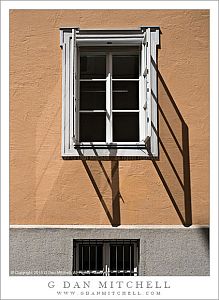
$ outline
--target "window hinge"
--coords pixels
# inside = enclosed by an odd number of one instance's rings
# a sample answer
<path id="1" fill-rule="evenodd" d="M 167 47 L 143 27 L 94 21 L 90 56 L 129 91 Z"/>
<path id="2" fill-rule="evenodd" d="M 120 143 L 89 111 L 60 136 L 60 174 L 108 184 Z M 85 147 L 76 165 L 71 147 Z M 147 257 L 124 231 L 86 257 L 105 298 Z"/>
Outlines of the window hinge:
<path id="1" fill-rule="evenodd" d="M 144 142 L 145 144 L 149 142 L 150 138 L 148 135 L 144 140 Z"/>
<path id="2" fill-rule="evenodd" d="M 146 102 L 143 107 L 144 110 L 148 109 L 147 108 L 147 102 Z"/>
<path id="3" fill-rule="evenodd" d="M 146 69 L 145 70 L 143 74 L 144 78 L 145 77 L 148 75 L 149 71 L 150 70 Z"/>

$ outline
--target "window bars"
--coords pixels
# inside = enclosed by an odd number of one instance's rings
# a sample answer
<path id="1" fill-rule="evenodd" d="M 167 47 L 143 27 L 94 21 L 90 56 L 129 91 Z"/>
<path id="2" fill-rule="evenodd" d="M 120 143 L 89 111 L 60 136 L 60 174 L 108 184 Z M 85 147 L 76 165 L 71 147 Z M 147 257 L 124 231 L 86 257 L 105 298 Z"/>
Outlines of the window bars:
<path id="1" fill-rule="evenodd" d="M 139 240 L 73 240 L 73 270 L 72 274 L 78 276 L 138 276 L 138 264 Z"/>

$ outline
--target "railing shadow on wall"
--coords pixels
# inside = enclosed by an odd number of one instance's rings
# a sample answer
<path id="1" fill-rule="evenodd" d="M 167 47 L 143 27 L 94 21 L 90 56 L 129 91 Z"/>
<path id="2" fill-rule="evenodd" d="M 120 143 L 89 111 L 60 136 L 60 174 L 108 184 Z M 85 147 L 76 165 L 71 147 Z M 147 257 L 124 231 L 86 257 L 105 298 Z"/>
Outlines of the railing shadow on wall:
<path id="1" fill-rule="evenodd" d="M 154 157 L 150 151 L 150 145 L 146 145 L 147 150 L 154 167 L 183 225 L 187 227 L 192 226 L 192 214 L 191 195 L 190 172 L 189 145 L 189 132 L 188 127 L 181 114 L 162 76 L 154 62 L 152 63 L 157 72 L 158 80 L 158 100 L 152 90 L 152 101 L 157 102 L 158 114 L 158 131 L 152 123 L 152 129 L 158 137 L 159 147 L 159 153 L 158 157 Z M 120 193 L 119 184 L 119 160 L 124 159 L 129 160 L 131 158 L 112 157 L 100 157 L 96 154 L 95 158 L 90 158 L 86 159 L 78 148 L 79 156 L 96 192 L 101 203 L 112 226 L 118 226 L 121 224 L 120 207 L 120 201 L 124 201 Z M 106 184 L 99 184 L 100 177 L 104 178 Z M 111 196 L 104 195 L 109 188 Z M 141 157 L 136 157 L 137 160 L 142 159 Z M 95 153 L 95 148 L 92 149 Z M 136 159 L 132 157 L 131 160 Z M 112 151 L 116 151 L 114 148 Z"/>
<path id="2" fill-rule="evenodd" d="M 183 225 L 187 227 L 192 226 L 192 215 L 191 194 L 190 171 L 189 144 L 189 129 L 180 112 L 165 82 L 154 61 L 152 60 L 153 66 L 156 70 L 158 78 L 158 100 L 152 90 L 152 101 L 157 102 L 158 114 L 158 131 L 156 130 L 154 125 L 152 123 L 152 129 L 158 137 L 159 147 L 159 159 L 154 158 L 150 151 L 150 147 L 146 147 L 149 153 L 153 164 L 180 219 Z"/>
<path id="3" fill-rule="evenodd" d="M 112 226 L 117 226 L 121 225 L 120 206 L 120 200 L 121 196 L 119 190 L 119 161 L 110 161 L 110 166 L 108 161 L 106 161 L 109 167 L 104 167 L 103 161 L 100 160 L 96 161 L 90 161 L 82 160 L 83 164 L 91 181 L 96 192 L 103 207 L 110 222 Z M 103 173 L 105 179 L 108 183 L 108 188 L 107 188 L 105 184 L 97 184 L 97 176 L 102 176 Z M 107 189 L 111 190 L 111 198 L 108 202 L 107 196 L 108 195 L 104 196 L 104 191 L 106 192 Z M 106 169 L 111 168 L 111 176 L 108 175 Z M 102 174 L 99 172 L 102 171 Z"/>
<path id="4" fill-rule="evenodd" d="M 92 158 L 87 159 L 81 152 L 79 148 L 78 150 L 79 156 L 82 160 L 83 165 L 95 190 L 97 195 L 110 223 L 114 228 L 121 225 L 120 205 L 120 201 L 125 202 L 120 192 L 119 183 L 119 161 L 116 157 L 112 159 L 105 157 L 99 157 L 94 146 L 93 150 L 96 155 Z M 114 148 L 112 151 L 116 151 Z"/>

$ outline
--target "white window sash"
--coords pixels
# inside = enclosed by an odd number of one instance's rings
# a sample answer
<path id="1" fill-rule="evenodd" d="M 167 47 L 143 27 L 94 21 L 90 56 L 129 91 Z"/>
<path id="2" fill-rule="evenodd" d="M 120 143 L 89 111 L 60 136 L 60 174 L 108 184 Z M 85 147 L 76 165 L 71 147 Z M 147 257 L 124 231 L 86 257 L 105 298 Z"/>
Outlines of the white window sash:
<path id="1" fill-rule="evenodd" d="M 101 38 L 97 36 L 89 37 L 85 37 L 78 35 L 77 36 L 77 42 L 78 46 L 122 46 L 139 45 L 141 44 L 142 38 L 143 35 L 136 37 L 127 37 L 126 35 L 117 37 L 106 36 Z"/>
<path id="2" fill-rule="evenodd" d="M 70 55 L 71 51 L 70 50 L 70 38 L 71 37 L 67 36 L 65 38 L 65 45 L 64 43 L 65 49 L 65 58 L 64 58 L 66 62 L 65 77 L 65 85 L 64 89 L 65 101 L 64 105 L 65 105 L 64 127 L 65 131 L 64 143 L 65 151 L 69 151 L 71 148 L 71 143 L 72 145 L 70 130 L 72 124 L 71 123 L 71 119 L 68 114 L 69 114 L 72 100 L 70 96 L 71 95 L 70 91 L 71 79 L 70 81 L 71 75 L 71 67 L 70 60 L 71 62 Z"/>
<path id="3" fill-rule="evenodd" d="M 140 119 L 140 141 L 145 141 L 146 135 L 146 105 L 147 107 L 146 98 L 146 76 L 143 74 L 146 73 L 147 68 L 146 67 L 146 31 L 144 34 L 144 38 L 142 39 L 141 50 L 141 64 L 140 68 L 141 72 L 140 78 L 139 91 L 140 100 L 139 102 L 141 110 L 140 111 L 141 118 Z"/>
<path id="4" fill-rule="evenodd" d="M 109 51 L 104 53 L 106 57 L 106 75 L 107 73 L 106 79 L 97 79 L 93 78 L 89 79 L 80 79 L 78 85 L 78 94 L 79 92 L 79 86 L 80 82 L 89 82 L 94 81 L 101 82 L 106 82 L 106 110 L 83 110 L 77 109 L 78 113 L 77 114 L 78 121 L 76 127 L 79 123 L 80 113 L 99 113 L 103 112 L 106 113 L 106 142 L 82 142 L 74 143 L 78 146 L 92 146 L 103 145 L 107 146 L 114 145 L 139 145 L 140 142 L 113 142 L 113 112 L 124 112 L 133 113 L 138 112 L 139 116 L 142 109 L 132 110 L 112 110 L 112 102 L 113 92 L 112 85 L 114 81 L 124 81 L 131 82 L 129 81 L 139 82 L 139 90 L 140 88 L 140 78 L 127 79 L 123 78 L 124 79 L 112 79 L 112 55 L 116 53 L 116 52 Z M 80 136 L 80 128 L 78 128 L 78 141 Z M 80 101 L 79 97 L 78 95 L 77 102 L 78 107 Z M 78 61 L 78 74 L 80 71 L 80 66 Z M 123 54 L 129 54 L 129 51 L 124 51 Z M 83 52 L 84 56 L 90 52 Z M 139 136 L 141 131 L 141 128 L 139 128 Z M 97 52 L 91 53 L 97 55 Z M 139 102 L 140 100 L 140 94 L 139 96 Z M 136 53 L 136 51 L 132 53 Z M 141 123 L 139 120 L 139 124 Z"/>
<path id="5" fill-rule="evenodd" d="M 70 118 L 72 113 L 72 118 L 73 122 L 71 128 L 71 135 L 73 142 L 77 144 L 78 142 L 77 130 L 77 125 L 76 106 L 78 93 L 77 84 L 77 55 L 76 36 L 76 29 L 72 29 L 72 57 L 71 61 L 72 67 L 72 94 L 71 92 L 72 98 L 73 96 L 72 103 L 70 116 Z"/>
<path id="6" fill-rule="evenodd" d="M 147 30 L 146 28 L 147 46 L 146 48 L 147 52 L 147 62 L 146 60 L 147 68 L 147 77 L 146 75 L 147 81 L 146 79 L 147 83 L 146 87 L 147 89 L 147 110 L 146 108 L 147 113 L 147 117 L 146 121 L 147 127 L 147 132 L 146 139 L 150 138 L 151 136 L 151 35 L 150 28 L 148 28 Z"/>
<path id="7" fill-rule="evenodd" d="M 145 124 L 146 129 L 145 134 L 145 139 L 144 137 L 145 144 L 151 137 L 151 33 L 150 28 L 147 28 L 145 34 L 142 45 L 142 63 L 143 69 L 142 67 L 143 83 L 142 91 L 143 95 L 143 103 L 144 103 L 143 107 L 145 111 L 145 119 L 146 117 Z"/>

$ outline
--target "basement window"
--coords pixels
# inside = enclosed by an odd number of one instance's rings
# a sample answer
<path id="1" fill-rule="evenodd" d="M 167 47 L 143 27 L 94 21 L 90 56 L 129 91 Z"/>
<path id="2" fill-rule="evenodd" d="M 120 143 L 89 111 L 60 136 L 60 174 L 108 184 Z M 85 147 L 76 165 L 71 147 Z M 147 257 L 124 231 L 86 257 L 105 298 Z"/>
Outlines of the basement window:
<path id="1" fill-rule="evenodd" d="M 138 264 L 139 240 L 73 240 L 73 275 L 78 276 L 138 276 Z"/>
<path id="2" fill-rule="evenodd" d="M 61 28 L 62 66 L 62 102 L 63 106 L 62 127 L 62 156 L 145 156 L 158 156 L 157 117 L 157 101 L 156 50 L 159 43 L 159 29 L 155 27 L 142 27 L 136 30 L 81 30 L 77 28 Z"/>

